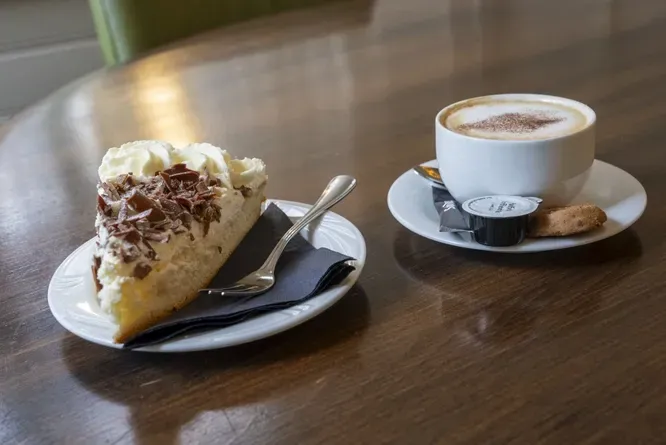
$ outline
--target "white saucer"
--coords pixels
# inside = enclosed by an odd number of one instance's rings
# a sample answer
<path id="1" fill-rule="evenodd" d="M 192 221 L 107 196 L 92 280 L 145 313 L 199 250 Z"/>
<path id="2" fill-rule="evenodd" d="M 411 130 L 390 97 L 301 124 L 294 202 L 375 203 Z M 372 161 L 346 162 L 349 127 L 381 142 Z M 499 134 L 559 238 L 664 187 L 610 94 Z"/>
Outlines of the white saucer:
<path id="1" fill-rule="evenodd" d="M 614 235 L 629 227 L 640 218 L 646 207 L 647 195 L 641 183 L 628 173 L 610 164 L 595 159 L 589 180 L 579 195 L 574 199 L 572 203 L 592 203 L 602 208 L 607 214 L 608 220 L 602 228 L 585 234 L 570 237 L 529 239 L 518 245 L 507 247 L 490 247 L 475 242 L 466 234 L 445 233 L 439 231 L 439 218 L 433 204 L 431 188 L 430 184 L 410 170 L 401 175 L 392 185 L 388 194 L 388 205 L 392 214 L 401 224 L 414 233 L 438 242 L 468 249 L 516 253 L 536 252 L 563 249 L 584 245 L 605 239 Z M 434 159 L 424 165 L 436 167 L 438 163 Z"/>
<path id="2" fill-rule="evenodd" d="M 294 327 L 323 312 L 344 296 L 357 280 L 363 268 L 366 256 L 365 240 L 360 232 L 350 221 L 329 211 L 319 220 L 302 230 L 303 236 L 316 248 L 324 247 L 355 258 L 355 270 L 341 283 L 297 306 L 265 314 L 225 328 L 179 337 L 162 344 L 136 349 L 140 351 L 165 352 L 179 352 L 207 350 L 242 344 L 270 336 Z M 51 280 L 48 290 L 48 304 L 55 318 L 62 326 L 77 336 L 98 344 L 115 348 L 122 348 L 111 339 L 116 328 L 99 307 L 91 272 L 91 261 L 94 244 L 93 238 L 77 249 L 58 267 Z M 279 200 L 271 200 L 293 219 L 302 217 L 311 206 L 306 204 Z"/>

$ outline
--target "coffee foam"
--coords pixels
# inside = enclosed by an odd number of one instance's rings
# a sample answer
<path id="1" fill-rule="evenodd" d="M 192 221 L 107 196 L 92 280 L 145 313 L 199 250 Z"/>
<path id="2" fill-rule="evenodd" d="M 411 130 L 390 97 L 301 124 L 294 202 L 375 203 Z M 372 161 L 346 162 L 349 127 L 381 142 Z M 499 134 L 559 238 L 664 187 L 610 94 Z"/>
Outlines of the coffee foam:
<path id="1" fill-rule="evenodd" d="M 449 129 L 461 134 L 486 139 L 515 140 L 528 140 L 549 139 L 574 133 L 586 127 L 589 123 L 587 117 L 578 109 L 561 104 L 548 101 L 528 100 L 524 101 L 514 100 L 487 100 L 466 102 L 454 108 L 442 118 L 442 123 Z"/>

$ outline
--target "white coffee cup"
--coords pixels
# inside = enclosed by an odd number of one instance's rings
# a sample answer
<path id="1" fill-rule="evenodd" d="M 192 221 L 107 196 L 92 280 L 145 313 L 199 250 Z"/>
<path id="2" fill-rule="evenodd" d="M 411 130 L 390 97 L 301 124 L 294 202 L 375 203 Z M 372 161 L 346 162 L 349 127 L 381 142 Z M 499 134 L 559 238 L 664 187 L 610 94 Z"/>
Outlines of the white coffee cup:
<path id="1" fill-rule="evenodd" d="M 460 202 L 485 195 L 509 195 L 538 197 L 544 200 L 544 205 L 551 206 L 568 204 L 579 193 L 587 180 L 595 155 L 595 129 L 596 115 L 590 107 L 574 100 L 552 96 L 533 94 L 502 94 L 469 99 L 447 106 L 436 115 L 436 153 L 442 178 L 451 195 Z"/>

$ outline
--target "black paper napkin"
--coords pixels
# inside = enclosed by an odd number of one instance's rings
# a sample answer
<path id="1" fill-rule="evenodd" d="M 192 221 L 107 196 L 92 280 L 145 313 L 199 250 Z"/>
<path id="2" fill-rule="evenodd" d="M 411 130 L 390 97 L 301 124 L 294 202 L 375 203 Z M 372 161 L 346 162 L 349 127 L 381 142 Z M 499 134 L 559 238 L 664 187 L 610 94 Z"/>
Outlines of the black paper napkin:
<path id="1" fill-rule="evenodd" d="M 163 342 L 185 333 L 226 327 L 265 313 L 297 305 L 345 279 L 355 268 L 346 262 L 352 258 L 325 248 L 316 249 L 299 234 L 288 245 L 276 266 L 276 285 L 269 291 L 259 296 L 242 298 L 202 294 L 194 301 L 165 320 L 134 337 L 124 344 L 124 348 L 133 349 Z M 219 287 L 231 284 L 260 267 L 279 240 L 292 225 L 291 219 L 272 203 L 265 211 L 210 284 L 209 287 Z"/>

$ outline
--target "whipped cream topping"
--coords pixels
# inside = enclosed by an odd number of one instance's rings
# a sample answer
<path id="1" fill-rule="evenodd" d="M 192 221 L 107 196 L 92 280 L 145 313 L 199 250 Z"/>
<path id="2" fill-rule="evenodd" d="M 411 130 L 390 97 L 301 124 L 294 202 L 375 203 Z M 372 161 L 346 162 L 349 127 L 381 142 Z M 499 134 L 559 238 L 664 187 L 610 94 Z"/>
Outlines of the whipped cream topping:
<path id="1" fill-rule="evenodd" d="M 179 163 L 185 163 L 188 168 L 203 173 L 206 169 L 209 174 L 214 176 L 221 180 L 222 184 L 228 188 L 232 188 L 232 184 L 229 169 L 228 162 L 232 159 L 226 151 L 219 148 L 208 143 L 194 143 L 178 149 L 174 149 L 172 153 L 172 161 L 174 164 Z"/>
<path id="2" fill-rule="evenodd" d="M 220 180 L 222 187 L 229 189 L 243 187 L 255 188 L 267 180 L 265 163 L 257 158 L 233 159 L 227 151 L 208 143 L 194 143 L 177 149 L 167 142 L 152 140 L 146 140 L 127 143 L 110 149 L 106 153 L 98 170 L 98 174 L 101 181 L 113 180 L 120 175 L 131 173 L 138 179 L 153 177 L 156 172 L 165 170 L 176 164 L 183 163 L 190 169 L 203 174 L 208 174 Z"/>
<path id="3" fill-rule="evenodd" d="M 231 182 L 237 187 L 243 186 L 251 188 L 257 188 L 266 178 L 266 166 L 260 159 L 252 158 L 247 158 L 243 159 L 233 159 L 229 161 Z"/>
<path id="4" fill-rule="evenodd" d="M 155 172 L 163 170 L 171 165 L 173 148 L 170 144 L 160 141 L 145 140 L 127 143 L 117 147 L 110 148 L 105 155 L 98 170 L 98 175 L 102 181 L 113 179 L 122 174 L 132 173 L 136 176 L 153 176 Z"/>

